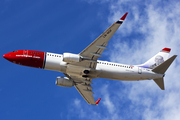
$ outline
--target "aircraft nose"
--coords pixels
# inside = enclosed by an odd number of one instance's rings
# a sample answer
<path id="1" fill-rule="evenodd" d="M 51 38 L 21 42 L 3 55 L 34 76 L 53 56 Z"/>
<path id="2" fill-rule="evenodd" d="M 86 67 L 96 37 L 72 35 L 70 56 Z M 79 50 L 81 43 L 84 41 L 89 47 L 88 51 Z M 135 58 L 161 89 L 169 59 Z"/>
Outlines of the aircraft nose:
<path id="1" fill-rule="evenodd" d="M 9 55 L 5 54 L 2 56 L 6 59 L 9 57 L 7 56 Z"/>
<path id="2" fill-rule="evenodd" d="M 8 60 L 11 61 L 12 57 L 11 54 L 7 53 L 8 54 L 4 54 L 3 57 Z"/>

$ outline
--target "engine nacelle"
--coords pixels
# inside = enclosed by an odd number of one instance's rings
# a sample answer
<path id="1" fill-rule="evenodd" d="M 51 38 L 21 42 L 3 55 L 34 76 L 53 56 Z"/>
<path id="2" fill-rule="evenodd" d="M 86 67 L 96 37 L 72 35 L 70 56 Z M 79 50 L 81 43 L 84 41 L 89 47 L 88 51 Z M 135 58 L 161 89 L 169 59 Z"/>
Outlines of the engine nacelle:
<path id="1" fill-rule="evenodd" d="M 56 85 L 66 87 L 70 87 L 74 86 L 74 84 L 73 80 L 70 79 L 66 77 L 57 77 L 56 80 Z"/>
<path id="2" fill-rule="evenodd" d="M 80 56 L 77 54 L 67 53 L 63 53 L 63 61 L 68 63 L 79 62 L 82 60 Z"/>

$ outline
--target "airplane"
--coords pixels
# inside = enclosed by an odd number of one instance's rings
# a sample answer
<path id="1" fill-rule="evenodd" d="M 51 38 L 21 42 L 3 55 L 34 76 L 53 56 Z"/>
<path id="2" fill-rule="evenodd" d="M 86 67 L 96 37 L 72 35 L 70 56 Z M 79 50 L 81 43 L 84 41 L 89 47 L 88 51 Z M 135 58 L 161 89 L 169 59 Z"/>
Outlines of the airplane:
<path id="1" fill-rule="evenodd" d="M 170 48 L 164 48 L 158 53 L 146 62 L 144 64 L 136 65 L 129 65 L 111 62 L 106 61 L 98 60 L 104 50 L 107 49 L 108 42 L 120 26 L 124 21 L 128 13 L 125 13 L 120 19 L 114 23 L 97 38 L 88 46 L 84 50 L 78 54 L 68 53 L 59 54 L 55 53 L 38 51 L 30 50 L 16 50 L 12 52 L 3 55 L 4 58 L 13 63 L 25 66 L 33 67 L 37 68 L 50 70 L 57 71 L 64 73 L 65 77 L 56 77 L 56 85 L 66 87 L 75 87 L 88 104 L 94 105 L 98 105 L 101 99 L 100 97 L 97 101 L 94 100 L 92 88 L 91 83 L 92 85 L 92 79 L 99 78 L 103 78 L 115 80 L 128 81 L 150 80 L 153 79 L 156 84 L 164 91 L 164 79 L 165 73 L 168 68 L 177 56 L 178 55 L 174 55 L 168 59 L 169 54 L 171 50 Z"/>

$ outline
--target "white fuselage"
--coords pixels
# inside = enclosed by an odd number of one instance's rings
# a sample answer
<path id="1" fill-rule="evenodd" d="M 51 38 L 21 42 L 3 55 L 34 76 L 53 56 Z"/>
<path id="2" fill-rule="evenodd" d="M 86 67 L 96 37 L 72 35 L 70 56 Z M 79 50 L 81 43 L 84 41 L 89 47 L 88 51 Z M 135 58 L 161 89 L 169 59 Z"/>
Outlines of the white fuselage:
<path id="1" fill-rule="evenodd" d="M 162 78 L 163 76 L 163 74 L 158 74 L 151 71 L 151 69 L 142 68 L 142 67 L 128 65 L 116 63 L 111 62 L 103 61 L 98 60 L 97 65 L 95 71 L 93 69 L 93 76 L 95 76 L 91 79 L 96 78 L 103 78 L 117 80 L 131 81 L 144 80 L 151 79 Z M 47 52 L 46 55 L 46 60 L 44 69 L 52 70 L 57 71 L 64 73 L 67 73 L 67 67 L 68 64 L 67 63 L 63 61 L 63 57 L 62 54 L 58 54 Z M 74 74 L 77 76 L 82 76 L 83 70 L 83 68 L 81 72 L 78 72 Z M 88 73 L 91 74 L 91 73 L 92 72 Z M 70 69 L 72 68 L 68 68 L 69 69 Z"/>

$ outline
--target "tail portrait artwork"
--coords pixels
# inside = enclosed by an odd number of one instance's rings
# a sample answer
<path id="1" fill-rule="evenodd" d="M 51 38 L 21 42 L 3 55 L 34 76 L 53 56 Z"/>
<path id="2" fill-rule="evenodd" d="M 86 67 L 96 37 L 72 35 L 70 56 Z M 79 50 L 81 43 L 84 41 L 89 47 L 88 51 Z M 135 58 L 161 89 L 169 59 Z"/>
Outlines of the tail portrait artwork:
<path id="1" fill-rule="evenodd" d="M 153 69 L 161 64 L 168 59 L 169 54 L 171 50 L 170 48 L 165 48 L 163 49 L 158 53 L 146 62 L 143 64 L 137 66 L 150 69 Z"/>

